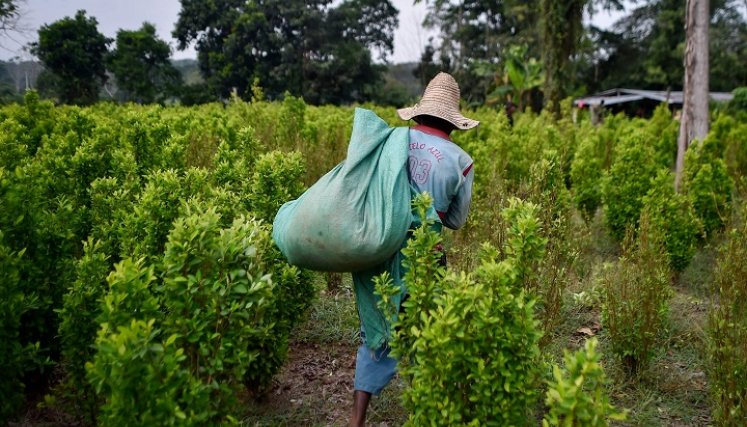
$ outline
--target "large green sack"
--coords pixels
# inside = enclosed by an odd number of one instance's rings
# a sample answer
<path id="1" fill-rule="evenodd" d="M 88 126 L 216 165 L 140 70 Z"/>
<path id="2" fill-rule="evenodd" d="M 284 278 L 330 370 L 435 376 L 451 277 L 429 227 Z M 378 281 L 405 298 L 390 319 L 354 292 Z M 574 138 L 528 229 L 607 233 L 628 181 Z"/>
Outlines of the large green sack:
<path id="1" fill-rule="evenodd" d="M 352 272 L 364 270 L 381 264 L 393 256 L 402 247 L 412 220 L 410 204 L 411 192 L 406 166 L 408 155 L 409 132 L 407 128 L 391 128 L 372 111 L 356 108 L 353 128 L 346 159 L 321 178 L 298 199 L 284 204 L 276 215 L 273 225 L 273 239 L 290 264 L 305 268 L 322 271 Z"/>

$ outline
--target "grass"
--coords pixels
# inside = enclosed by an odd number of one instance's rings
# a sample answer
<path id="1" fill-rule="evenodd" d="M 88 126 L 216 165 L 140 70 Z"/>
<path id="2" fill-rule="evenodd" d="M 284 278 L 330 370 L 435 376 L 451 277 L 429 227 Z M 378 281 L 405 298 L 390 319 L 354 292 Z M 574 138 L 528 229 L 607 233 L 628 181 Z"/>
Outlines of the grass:
<path id="1" fill-rule="evenodd" d="M 328 290 L 326 288 L 320 289 L 318 297 L 309 311 L 306 322 L 294 331 L 292 338 L 294 342 L 326 345 L 343 344 L 357 347 L 359 340 L 359 331 L 358 318 L 355 307 L 351 275 L 343 275 L 342 283 L 338 289 Z M 318 288 L 324 285 L 321 281 L 317 281 Z"/>
<path id="2" fill-rule="evenodd" d="M 401 396 L 406 387 L 405 383 L 399 376 L 395 376 L 391 383 L 383 391 L 380 396 L 373 398 L 367 416 L 367 420 L 370 425 L 376 425 L 397 426 L 401 425 L 407 420 L 408 414 L 401 402 Z"/>
<path id="3" fill-rule="evenodd" d="M 597 215 L 588 225 L 577 221 L 575 234 L 580 255 L 575 269 L 578 279 L 566 290 L 560 324 L 554 329 L 553 336 L 545 350 L 548 360 L 561 361 L 563 349 L 574 350 L 582 346 L 588 332 L 595 334 L 600 341 L 600 350 L 603 355 L 602 363 L 610 380 L 608 389 L 613 405 L 630 410 L 627 420 L 616 425 L 633 426 L 703 426 L 712 424 L 705 366 L 704 343 L 705 336 L 704 329 L 708 307 L 708 289 L 714 267 L 717 241 L 699 248 L 690 266 L 676 278 L 674 294 L 669 303 L 669 323 L 665 330 L 660 331 L 660 344 L 651 365 L 644 371 L 631 378 L 620 360 L 614 357 L 600 317 L 601 302 L 598 293 L 598 279 L 603 262 L 614 262 L 619 255 L 619 246 L 605 232 L 601 216 Z"/>
<path id="4" fill-rule="evenodd" d="M 711 421 L 703 353 L 703 327 L 706 312 L 704 304 L 694 304 L 687 295 L 676 290 L 675 294 L 670 303 L 670 319 L 669 328 L 662 332 L 662 341 L 657 353 L 649 367 L 634 378 L 628 377 L 619 361 L 607 356 L 605 365 L 608 375 L 611 379 L 610 393 L 615 404 L 630 410 L 627 422 L 621 425 L 652 426 L 686 425 L 691 426 L 709 425 Z M 602 351 L 608 350 L 603 346 Z"/>

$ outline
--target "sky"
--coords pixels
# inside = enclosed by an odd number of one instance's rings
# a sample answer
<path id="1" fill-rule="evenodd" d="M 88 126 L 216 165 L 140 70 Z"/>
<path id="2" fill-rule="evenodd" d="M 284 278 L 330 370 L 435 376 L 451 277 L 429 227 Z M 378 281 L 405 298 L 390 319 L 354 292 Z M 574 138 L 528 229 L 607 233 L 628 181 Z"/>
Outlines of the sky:
<path id="1" fill-rule="evenodd" d="M 12 33 L 9 38 L 0 34 L 0 59 L 7 60 L 16 57 L 23 59 L 31 59 L 31 55 L 21 49 L 29 42 L 36 40 L 37 29 L 42 25 L 48 24 L 68 16 L 74 16 L 77 10 L 86 10 L 88 15 L 96 18 L 99 24 L 99 31 L 108 37 L 114 38 L 118 29 L 134 30 L 139 28 L 145 20 L 156 26 L 159 37 L 171 44 L 174 59 L 195 58 L 197 54 L 191 47 L 184 51 L 176 51 L 176 41 L 170 36 L 180 10 L 180 0 L 19 0 L 22 12 L 20 26 L 23 30 L 22 34 Z M 421 24 L 426 13 L 425 1 L 421 1 L 417 5 L 413 5 L 413 0 L 391 0 L 396 8 L 400 10 L 399 20 L 400 24 L 395 33 L 394 52 L 389 58 L 392 63 L 417 61 L 429 37 L 435 36 L 435 32 L 423 28 Z M 601 12 L 594 16 L 594 24 L 606 29 L 621 13 L 610 14 Z"/>

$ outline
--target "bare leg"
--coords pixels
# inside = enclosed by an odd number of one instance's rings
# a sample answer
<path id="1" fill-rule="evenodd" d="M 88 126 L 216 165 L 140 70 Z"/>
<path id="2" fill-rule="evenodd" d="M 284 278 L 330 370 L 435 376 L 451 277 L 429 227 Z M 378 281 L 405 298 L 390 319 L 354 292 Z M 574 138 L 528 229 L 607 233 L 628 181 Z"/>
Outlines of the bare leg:
<path id="1" fill-rule="evenodd" d="M 353 397 L 353 413 L 350 422 L 350 427 L 363 427 L 365 423 L 367 409 L 372 394 L 364 391 L 356 390 L 355 389 Z"/>

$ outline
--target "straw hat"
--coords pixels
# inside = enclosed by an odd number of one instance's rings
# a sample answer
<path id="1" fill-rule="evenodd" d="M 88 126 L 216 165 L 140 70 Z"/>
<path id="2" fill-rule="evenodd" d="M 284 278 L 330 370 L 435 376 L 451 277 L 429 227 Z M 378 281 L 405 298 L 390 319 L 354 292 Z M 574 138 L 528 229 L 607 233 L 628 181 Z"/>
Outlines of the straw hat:
<path id="1" fill-rule="evenodd" d="M 409 120 L 419 115 L 428 115 L 440 118 L 449 122 L 454 125 L 457 129 L 464 130 L 470 129 L 477 126 L 480 122 L 464 117 L 459 111 L 460 91 L 456 80 L 449 74 L 441 72 L 432 79 L 427 86 L 421 99 L 415 106 L 406 108 L 398 109 L 397 112 L 401 119 L 405 120 Z"/>

